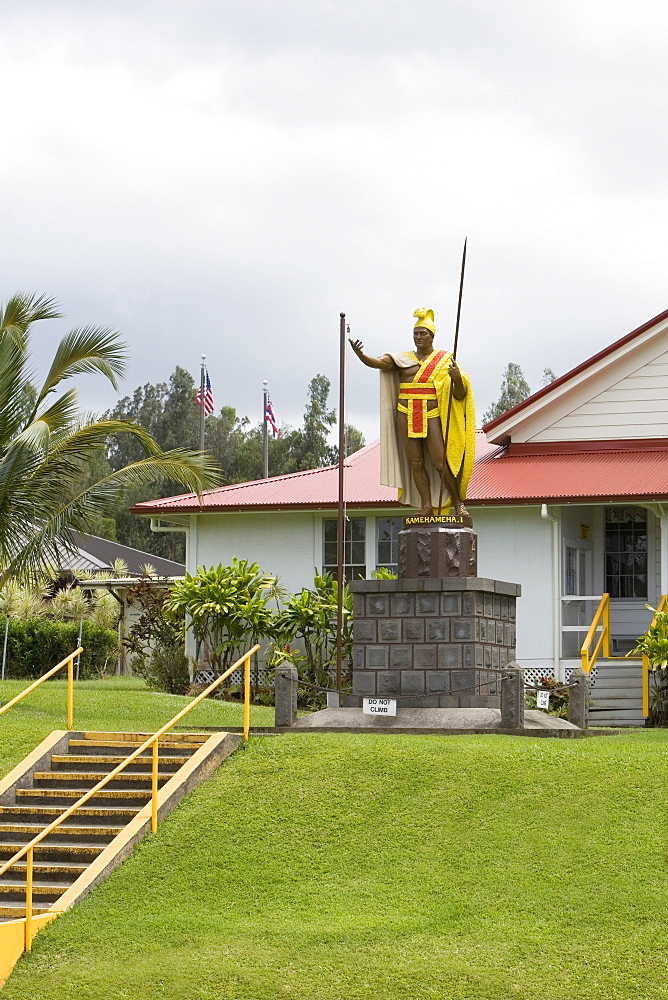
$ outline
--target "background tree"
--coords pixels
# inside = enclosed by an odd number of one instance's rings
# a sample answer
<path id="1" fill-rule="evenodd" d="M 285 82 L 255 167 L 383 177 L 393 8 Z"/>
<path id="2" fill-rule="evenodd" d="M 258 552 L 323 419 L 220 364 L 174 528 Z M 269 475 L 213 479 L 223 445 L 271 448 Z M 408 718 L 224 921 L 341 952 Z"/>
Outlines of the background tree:
<path id="1" fill-rule="evenodd" d="M 482 421 L 483 426 L 524 400 L 532 393 L 519 364 L 510 362 L 503 374 L 499 399 L 483 414 Z"/>
<path id="2" fill-rule="evenodd" d="M 329 443 L 329 433 L 336 420 L 336 410 L 328 408 L 328 399 L 330 388 L 330 379 L 319 373 L 310 381 L 307 393 L 307 402 L 302 428 L 286 435 L 289 457 L 290 471 L 304 471 L 332 464 L 332 449 Z"/>
<path id="3" fill-rule="evenodd" d="M 167 383 L 146 384 L 120 400 L 107 416 L 114 419 L 134 421 L 148 431 L 163 450 L 178 448 L 196 449 L 199 438 L 199 409 L 195 401 L 195 384 L 191 375 L 178 365 Z M 183 492 L 178 481 L 164 479 L 148 491 L 142 488 L 127 492 L 114 516 L 113 529 L 107 524 L 99 525 L 105 537 L 144 551 L 181 562 L 185 560 L 185 541 L 182 533 L 153 533 L 147 521 L 130 513 L 128 508 L 141 501 L 170 496 Z M 111 469 L 117 470 L 136 460 L 139 453 L 139 444 L 125 435 L 110 436 L 107 446 L 107 458 Z"/>
<path id="4" fill-rule="evenodd" d="M 64 382 L 83 374 L 96 372 L 105 376 L 115 387 L 126 366 L 126 350 L 116 331 L 97 327 L 84 327 L 72 330 L 61 341 L 42 386 L 34 384 L 29 349 L 31 328 L 36 322 L 61 316 L 53 299 L 20 292 L 0 308 L 0 584 L 9 578 L 32 578 L 46 565 L 58 562 L 60 550 L 72 550 L 71 528 L 87 534 L 95 520 L 115 512 L 125 491 L 135 489 L 148 490 L 157 480 L 172 479 L 190 491 L 200 492 L 203 487 L 215 485 L 219 478 L 212 463 L 190 449 L 178 448 L 164 453 L 146 429 L 132 422 L 115 419 L 96 421 L 83 416 L 78 409 L 76 388 L 60 391 Z M 82 487 L 81 474 L 83 466 L 103 451 L 109 436 L 128 435 L 142 447 L 142 457 Z"/>
<path id="5" fill-rule="evenodd" d="M 541 384 L 543 387 L 548 385 L 555 381 L 557 377 L 553 370 L 547 366 L 543 372 Z"/>
<path id="6" fill-rule="evenodd" d="M 163 448 L 182 446 L 195 447 L 199 434 L 199 409 L 194 401 L 196 386 L 189 373 L 177 366 L 168 383 L 146 384 L 118 402 L 107 416 L 117 419 L 132 419 L 148 430 Z M 330 444 L 331 430 L 336 421 L 336 411 L 328 406 L 330 380 L 319 373 L 309 383 L 303 425 L 299 429 L 284 428 L 280 439 L 269 438 L 269 475 L 276 476 L 323 466 L 338 461 L 338 448 Z M 262 423 L 252 424 L 248 417 L 238 415 L 233 407 L 223 406 L 219 412 L 208 417 L 205 423 L 205 448 L 221 469 L 224 483 L 231 484 L 256 480 L 262 476 Z M 128 513 L 128 508 L 137 502 L 169 496 L 181 491 L 178 484 L 166 481 L 154 486 L 150 494 L 145 490 L 127 494 L 114 519 L 113 525 L 102 521 L 99 526 L 100 533 L 123 544 L 181 562 L 185 560 L 185 541 L 182 533 L 153 533 L 147 520 Z M 137 446 L 123 437 L 115 436 L 109 440 L 108 459 L 111 469 L 119 468 L 136 458 Z M 346 453 L 351 454 L 365 444 L 362 433 L 351 425 L 346 425 Z"/>

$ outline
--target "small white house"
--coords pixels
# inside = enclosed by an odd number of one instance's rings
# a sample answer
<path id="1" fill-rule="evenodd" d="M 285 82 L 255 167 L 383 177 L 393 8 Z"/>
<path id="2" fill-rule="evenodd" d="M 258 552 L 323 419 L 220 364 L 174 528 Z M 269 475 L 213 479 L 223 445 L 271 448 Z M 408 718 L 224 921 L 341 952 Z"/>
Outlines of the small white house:
<path id="1" fill-rule="evenodd" d="M 579 648 L 603 592 L 610 593 L 613 652 L 625 653 L 652 618 L 646 607 L 668 592 L 668 309 L 538 392 L 478 432 L 477 459 L 466 500 L 479 538 L 478 575 L 522 584 L 517 616 L 517 657 L 534 677 L 544 672 L 562 679 L 579 660 Z M 207 491 L 200 504 L 194 494 L 137 504 L 132 511 L 153 518 L 155 527 L 186 531 L 188 571 L 240 557 L 257 560 L 265 571 L 276 573 L 290 592 L 311 584 L 314 570 L 335 569 L 338 469 L 331 467 Z M 367 575 L 378 566 L 397 566 L 397 533 L 408 508 L 398 505 L 396 490 L 379 485 L 379 445 L 375 442 L 347 459 L 345 476 L 346 528 L 345 559 L 348 576 Z"/>

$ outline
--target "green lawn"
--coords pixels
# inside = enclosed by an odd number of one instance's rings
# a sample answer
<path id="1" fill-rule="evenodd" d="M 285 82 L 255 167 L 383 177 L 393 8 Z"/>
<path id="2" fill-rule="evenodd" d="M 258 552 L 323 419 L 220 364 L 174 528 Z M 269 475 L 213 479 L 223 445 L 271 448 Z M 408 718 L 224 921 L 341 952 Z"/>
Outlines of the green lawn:
<path id="1" fill-rule="evenodd" d="M 154 732 L 177 714 L 192 699 L 149 691 L 141 679 L 127 677 L 75 682 L 74 723 L 76 729 Z M 0 718 L 0 775 L 5 774 L 54 729 L 66 729 L 66 681 L 58 680 L 44 683 Z M 182 722 L 179 727 L 218 726 L 243 726 L 243 706 L 205 698 Z M 0 702 L 6 703 L 29 685 L 31 681 L 12 681 L 0 682 Z M 274 719 L 273 708 L 252 707 L 251 724 L 272 727 Z"/>
<path id="2" fill-rule="evenodd" d="M 451 1000 L 651 1000 L 668 997 L 668 958 L 664 944 L 668 914 L 665 777 L 668 752 L 668 730 L 584 740 L 528 739 L 493 736 L 455 737 L 310 734 L 255 738 L 198 788 L 95 893 L 42 932 L 5 987 L 4 1000 L 274 1000 L 279 997 L 325 1000 Z M 120 727 L 122 715 L 138 727 L 140 691 L 120 685 L 115 690 L 138 700 L 104 720 L 101 692 L 94 726 Z M 144 695 L 144 702 L 174 705 L 178 699 Z"/>

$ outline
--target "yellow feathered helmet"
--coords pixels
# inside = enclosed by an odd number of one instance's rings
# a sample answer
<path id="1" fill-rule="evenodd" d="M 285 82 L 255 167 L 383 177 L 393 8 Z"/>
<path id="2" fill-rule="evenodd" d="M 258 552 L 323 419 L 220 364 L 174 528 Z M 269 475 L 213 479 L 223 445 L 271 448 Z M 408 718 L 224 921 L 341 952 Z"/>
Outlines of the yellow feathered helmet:
<path id="1" fill-rule="evenodd" d="M 418 318 L 413 328 L 425 328 L 435 335 L 435 330 L 434 313 L 432 309 L 416 308 L 413 315 Z"/>

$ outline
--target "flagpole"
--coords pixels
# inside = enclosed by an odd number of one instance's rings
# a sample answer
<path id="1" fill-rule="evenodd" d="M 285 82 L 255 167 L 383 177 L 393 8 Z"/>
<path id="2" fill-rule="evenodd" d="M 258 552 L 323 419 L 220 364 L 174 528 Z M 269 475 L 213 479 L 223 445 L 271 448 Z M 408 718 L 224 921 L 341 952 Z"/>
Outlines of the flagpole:
<path id="1" fill-rule="evenodd" d="M 265 379 L 263 382 L 263 465 L 263 474 L 262 479 L 269 479 L 268 460 L 268 438 L 267 415 L 268 393 L 268 383 Z"/>
<path id="2" fill-rule="evenodd" d="M 201 358 L 200 387 L 200 416 L 199 439 L 199 450 L 204 452 L 205 440 L 205 367 L 206 355 L 202 353 Z"/>
<path id="3" fill-rule="evenodd" d="M 344 585 L 344 534 L 345 530 L 344 511 L 344 476 L 345 442 L 344 406 L 345 400 L 345 344 L 346 340 L 345 327 L 345 313 L 340 313 L 340 320 L 339 397 L 339 411 L 338 415 L 339 433 L 338 502 L 337 550 L 337 631 L 336 654 L 336 687 L 339 692 L 342 684 L 343 603 Z M 340 693 L 337 697 L 340 706 Z"/>

